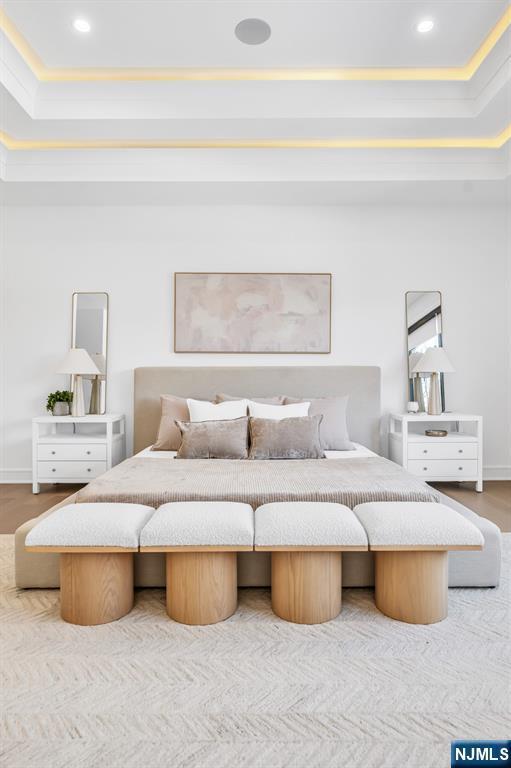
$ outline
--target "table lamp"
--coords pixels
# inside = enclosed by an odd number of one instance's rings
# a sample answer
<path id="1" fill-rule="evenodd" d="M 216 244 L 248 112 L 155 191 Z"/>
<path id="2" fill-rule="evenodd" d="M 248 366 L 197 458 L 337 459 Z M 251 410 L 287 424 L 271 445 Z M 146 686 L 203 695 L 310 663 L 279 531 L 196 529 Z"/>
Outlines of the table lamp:
<path id="1" fill-rule="evenodd" d="M 442 409 L 439 381 L 439 373 L 443 373 L 454 372 L 454 369 L 442 347 L 432 347 L 427 349 L 425 353 L 412 369 L 412 373 L 431 373 L 429 396 L 428 401 L 428 415 L 441 415 Z"/>
<path id="2" fill-rule="evenodd" d="M 87 374 L 100 375 L 100 371 L 85 349 L 77 348 L 71 348 L 55 373 L 73 375 L 74 379 L 73 388 L 73 397 L 71 411 L 71 415 L 75 417 L 85 416 L 85 411 L 83 385 L 82 376 Z"/>

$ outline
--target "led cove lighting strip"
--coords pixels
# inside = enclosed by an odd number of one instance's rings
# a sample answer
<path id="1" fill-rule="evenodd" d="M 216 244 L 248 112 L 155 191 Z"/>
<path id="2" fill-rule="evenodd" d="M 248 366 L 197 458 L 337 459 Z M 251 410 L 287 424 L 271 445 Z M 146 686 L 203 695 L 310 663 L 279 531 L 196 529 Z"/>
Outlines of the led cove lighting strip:
<path id="1" fill-rule="evenodd" d="M 120 140 L 101 139 L 91 140 L 76 140 L 54 139 L 44 140 L 16 139 L 0 131 L 0 142 L 9 150 L 53 150 L 96 149 L 501 149 L 511 138 L 511 124 L 495 137 L 465 138 L 379 138 L 357 139 L 338 139 L 332 138 L 312 139 L 204 139 Z"/>
<path id="2" fill-rule="evenodd" d="M 0 9 L 0 29 L 23 58 L 39 81 L 51 82 L 110 81 L 469 81 L 473 76 L 511 24 L 511 6 L 508 6 L 505 12 L 467 64 L 461 67 L 417 68 L 330 68 L 308 69 L 191 69 L 163 68 L 159 69 L 141 68 L 95 69 L 47 68 L 2 9 Z"/>

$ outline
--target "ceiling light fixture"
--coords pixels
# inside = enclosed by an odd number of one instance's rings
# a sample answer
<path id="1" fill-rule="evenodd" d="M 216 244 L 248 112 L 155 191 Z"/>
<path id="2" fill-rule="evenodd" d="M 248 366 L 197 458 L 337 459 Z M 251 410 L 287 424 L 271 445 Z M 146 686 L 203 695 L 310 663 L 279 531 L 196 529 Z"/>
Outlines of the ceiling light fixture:
<path id="1" fill-rule="evenodd" d="M 87 33 L 91 30 L 91 26 L 89 22 L 85 19 L 82 18 L 78 18 L 73 21 L 73 26 L 75 30 L 81 33 Z"/>
<path id="2" fill-rule="evenodd" d="M 255 18 L 247 18 L 238 23 L 235 29 L 235 36 L 242 42 L 248 45 L 258 45 L 267 41 L 271 35 L 271 29 L 269 24 L 263 20 Z"/>
<path id="3" fill-rule="evenodd" d="M 421 34 L 426 34 L 433 30 L 434 26 L 434 21 L 431 19 L 424 19 L 419 21 L 416 27 L 417 31 Z"/>

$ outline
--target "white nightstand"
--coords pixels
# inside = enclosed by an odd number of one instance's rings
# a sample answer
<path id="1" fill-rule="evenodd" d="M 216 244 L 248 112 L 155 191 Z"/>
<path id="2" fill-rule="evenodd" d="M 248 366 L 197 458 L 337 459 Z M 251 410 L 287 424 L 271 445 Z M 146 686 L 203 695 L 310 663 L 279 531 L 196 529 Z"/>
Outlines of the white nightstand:
<path id="1" fill-rule="evenodd" d="M 103 473 L 125 458 L 125 420 L 123 415 L 114 414 L 78 416 L 45 416 L 37 417 L 32 420 L 33 439 L 33 493 L 39 493 L 39 483 L 86 483 Z"/>
<path id="2" fill-rule="evenodd" d="M 421 477 L 428 481 L 475 481 L 478 493 L 483 491 L 482 471 L 483 467 L 482 436 L 483 421 L 481 416 L 450 412 L 435 416 L 426 413 L 410 414 L 390 414 L 390 458 L 407 469 L 410 473 Z M 446 437 L 428 437 L 423 433 L 427 427 L 450 430 Z"/>

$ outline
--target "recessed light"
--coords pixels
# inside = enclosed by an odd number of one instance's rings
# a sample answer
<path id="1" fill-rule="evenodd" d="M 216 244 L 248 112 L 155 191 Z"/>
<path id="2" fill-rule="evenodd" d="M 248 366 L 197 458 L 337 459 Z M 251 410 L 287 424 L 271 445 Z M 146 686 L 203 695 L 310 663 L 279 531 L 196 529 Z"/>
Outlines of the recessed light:
<path id="1" fill-rule="evenodd" d="M 235 35 L 240 41 L 248 45 L 258 45 L 267 41 L 271 35 L 271 29 L 269 24 L 263 20 L 254 18 L 247 18 L 238 23 L 235 29 Z"/>
<path id="2" fill-rule="evenodd" d="M 91 26 L 89 22 L 85 19 L 81 18 L 78 18 L 73 21 L 73 26 L 75 30 L 81 33 L 87 33 L 91 30 Z"/>
<path id="3" fill-rule="evenodd" d="M 419 33 L 424 34 L 429 33 L 434 27 L 434 21 L 431 19 L 423 19 L 417 23 L 416 29 Z"/>

